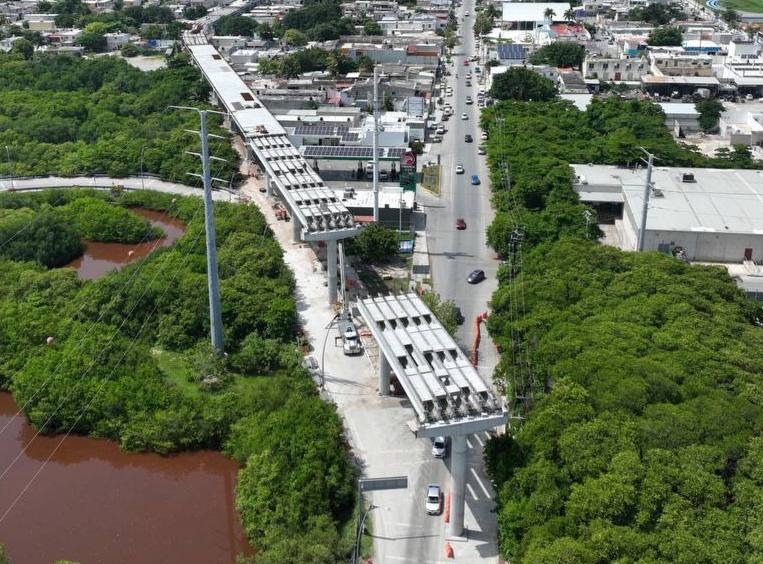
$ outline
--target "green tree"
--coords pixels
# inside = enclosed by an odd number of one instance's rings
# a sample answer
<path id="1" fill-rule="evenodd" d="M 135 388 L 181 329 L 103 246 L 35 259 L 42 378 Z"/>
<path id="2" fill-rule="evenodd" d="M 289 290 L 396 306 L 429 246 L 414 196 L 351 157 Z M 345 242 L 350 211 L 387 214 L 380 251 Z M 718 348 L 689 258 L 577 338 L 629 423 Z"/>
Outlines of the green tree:
<path id="1" fill-rule="evenodd" d="M 647 40 L 650 46 L 680 46 L 682 42 L 682 30 L 678 27 L 658 27 L 651 31 Z"/>
<path id="2" fill-rule="evenodd" d="M 206 7 L 200 4 L 194 5 L 188 5 L 183 8 L 183 15 L 186 19 L 195 20 L 204 17 L 208 11 Z"/>
<path id="3" fill-rule="evenodd" d="M 216 34 L 220 35 L 241 36 L 251 37 L 258 28 L 257 22 L 253 19 L 245 16 L 227 15 L 218 19 L 214 25 Z"/>
<path id="4" fill-rule="evenodd" d="M 258 25 L 256 29 L 257 35 L 262 39 L 266 41 L 272 41 L 274 37 L 272 26 L 266 22 L 263 22 Z"/>
<path id="5" fill-rule="evenodd" d="M 297 29 L 287 29 L 284 34 L 282 40 L 283 38 L 284 43 L 291 47 L 297 47 L 306 45 L 308 41 L 308 37 L 304 33 Z"/>
<path id="6" fill-rule="evenodd" d="M 495 98 L 501 100 L 512 99 L 526 101 L 531 100 L 540 101 L 552 99 L 558 94 L 552 82 L 534 71 L 521 67 L 512 67 L 506 72 L 499 74 L 494 77 L 490 93 Z"/>
<path id="7" fill-rule="evenodd" d="M 699 114 L 699 123 L 701 128 L 707 132 L 711 132 L 717 128 L 720 117 L 724 110 L 723 104 L 718 99 L 703 99 L 695 103 L 695 107 Z"/>
<path id="8" fill-rule="evenodd" d="M 83 31 L 76 40 L 76 43 L 81 46 L 87 51 L 94 52 L 101 52 L 105 50 L 107 46 L 107 42 L 105 36 L 99 33 Z"/>
<path id="9" fill-rule="evenodd" d="M 394 255 L 398 249 L 398 240 L 395 232 L 378 223 L 372 223 L 362 229 L 360 233 L 353 241 L 352 249 L 364 260 L 368 262 L 376 262 L 384 260 Z"/>
<path id="10" fill-rule="evenodd" d="M 367 20 L 364 24 L 363 28 L 365 35 L 378 36 L 383 35 L 383 31 L 380 25 L 375 21 L 371 20 Z"/>
<path id="11" fill-rule="evenodd" d="M 722 11 L 721 15 L 721 19 L 733 28 L 739 25 L 740 18 L 739 13 L 731 7 L 727 7 Z"/>
<path id="12" fill-rule="evenodd" d="M 585 55 L 585 48 L 578 44 L 560 41 L 561 42 L 555 42 L 536 50 L 530 55 L 529 60 L 530 64 L 539 65 L 546 64 L 557 67 L 566 67 L 581 68 Z"/>
<path id="13" fill-rule="evenodd" d="M 29 40 L 25 39 L 16 39 L 12 44 L 11 52 L 20 54 L 23 58 L 27 60 L 31 59 L 34 53 L 34 45 Z"/>
<path id="14" fill-rule="evenodd" d="M 438 293 L 428 291 L 421 294 L 422 301 L 427 305 L 432 312 L 442 324 L 448 333 L 454 336 L 457 330 L 459 320 L 457 316 L 456 303 L 452 300 L 443 300 Z"/>

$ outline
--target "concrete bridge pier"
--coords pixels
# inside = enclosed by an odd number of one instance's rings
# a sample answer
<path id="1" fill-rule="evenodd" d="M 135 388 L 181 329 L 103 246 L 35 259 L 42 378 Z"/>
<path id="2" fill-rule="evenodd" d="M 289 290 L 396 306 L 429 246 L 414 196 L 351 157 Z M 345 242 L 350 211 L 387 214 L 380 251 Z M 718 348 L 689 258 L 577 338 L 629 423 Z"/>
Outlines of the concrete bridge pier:
<path id="1" fill-rule="evenodd" d="M 390 393 L 390 372 L 391 368 L 389 362 L 383 353 L 379 355 L 378 376 L 378 380 L 379 394 L 382 396 L 388 396 Z"/>
<path id="2" fill-rule="evenodd" d="M 328 291 L 329 303 L 332 305 L 337 303 L 337 277 L 338 273 L 337 262 L 337 240 L 326 240 L 327 256 L 326 264 L 328 279 Z"/>
<path id="3" fill-rule="evenodd" d="M 465 435 L 452 435 L 451 440 L 451 490 L 450 523 L 449 533 L 451 537 L 462 537 L 464 532 L 465 492 L 466 470 L 466 458 L 467 448 Z"/>
<path id="4" fill-rule="evenodd" d="M 301 224 L 299 220 L 296 216 L 292 215 L 291 219 L 293 231 L 293 238 L 295 243 L 301 242 Z"/>

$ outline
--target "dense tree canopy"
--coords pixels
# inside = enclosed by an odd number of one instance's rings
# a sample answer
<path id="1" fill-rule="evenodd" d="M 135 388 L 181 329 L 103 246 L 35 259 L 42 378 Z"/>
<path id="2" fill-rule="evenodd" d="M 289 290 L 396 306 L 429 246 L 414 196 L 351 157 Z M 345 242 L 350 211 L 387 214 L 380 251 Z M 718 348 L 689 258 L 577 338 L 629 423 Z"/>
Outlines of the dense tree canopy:
<path id="1" fill-rule="evenodd" d="M 10 171 L 7 158 L 0 159 L 0 175 L 12 174 L 17 176 L 55 174 L 69 176 L 102 173 L 119 177 L 139 172 L 142 164 L 144 171 L 157 174 L 166 179 L 189 182 L 188 172 L 200 172 L 200 161 L 184 151 L 197 151 L 198 142 L 182 129 L 198 129 L 198 117 L 190 112 L 167 111 L 168 105 L 199 105 L 206 101 L 209 89 L 195 69 L 184 63 L 146 74 L 115 57 L 84 59 L 61 55 L 36 57 L 27 61 L 14 54 L 0 54 L 0 147 L 7 145 L 10 151 Z M 213 154 L 229 161 L 216 167 L 215 176 L 229 178 L 235 169 L 237 156 L 227 143 L 212 143 Z M 211 117 L 210 132 L 224 134 Z"/>
<path id="2" fill-rule="evenodd" d="M 496 75 L 493 80 L 493 84 L 490 91 L 491 96 L 499 100 L 506 100 L 511 99 L 525 101 L 531 100 L 540 101 L 548 100 L 556 97 L 557 91 L 553 82 L 534 71 L 523 67 L 511 67 L 508 71 Z"/>
<path id="3" fill-rule="evenodd" d="M 496 216 L 488 232 L 488 242 L 509 260 L 499 271 L 499 288 L 492 297 L 488 329 L 503 352 L 494 377 L 509 397 L 513 414 L 525 416 L 524 422 L 485 446 L 486 465 L 497 486 L 500 549 L 504 558 L 517 563 L 686 562 L 749 562 L 763 559 L 763 544 L 759 543 L 763 499 L 757 492 L 763 484 L 763 442 L 759 436 L 763 415 L 760 400 L 763 333 L 759 325 L 760 307 L 745 298 L 723 268 L 689 265 L 661 253 L 626 253 L 593 242 L 597 233 L 586 231 L 585 209 L 573 190 L 570 161 L 626 165 L 638 158 L 639 146 L 647 147 L 666 166 L 754 166 L 748 154 L 736 149 L 711 160 L 671 138 L 659 108 L 646 101 L 595 98 L 584 113 L 568 102 L 504 102 L 483 113 L 483 125 L 490 130 L 488 152 Z M 520 225 L 525 230 L 521 266 L 512 261 L 513 236 Z"/>
<path id="4" fill-rule="evenodd" d="M 695 107 L 700 114 L 699 119 L 699 124 L 704 131 L 712 131 L 716 129 L 718 125 L 720 117 L 724 110 L 723 104 L 718 99 L 703 99 L 695 103 Z"/>
<path id="5" fill-rule="evenodd" d="M 559 41 L 550 44 L 534 51 L 529 58 L 529 62 L 536 65 L 545 64 L 557 67 L 567 67 L 580 68 L 583 62 L 585 55 L 585 46 L 574 43 Z"/>
<path id="6" fill-rule="evenodd" d="M 0 242 L 17 227 L 27 225 L 37 242 L 19 247 L 3 246 L 0 265 L 0 389 L 10 389 L 32 423 L 47 432 L 69 431 L 113 439 L 126 449 L 165 452 L 197 448 L 222 448 L 243 466 L 235 498 L 248 536 L 263 561 L 274 561 L 297 550 L 292 541 L 308 538 L 316 556 L 309 561 L 328 564 L 340 560 L 349 551 L 336 526 L 350 515 L 353 473 L 341 422 L 333 407 L 321 400 L 300 364 L 295 342 L 297 318 L 293 279 L 282 258 L 281 250 L 256 207 L 216 203 L 215 210 L 225 345 L 229 361 L 210 352 L 203 209 L 202 200 L 141 191 L 131 193 L 62 190 L 34 193 L 0 195 Z M 79 252 L 79 228 L 97 237 L 132 237 L 132 226 L 145 231 L 145 224 L 128 221 L 125 208 L 133 205 L 160 210 L 187 223 L 187 232 L 171 247 L 162 249 L 96 281 L 82 282 L 71 269 L 48 269 L 31 261 L 47 264 L 43 257 L 15 253 L 44 248 L 51 256 L 64 256 L 68 249 L 47 250 L 47 245 L 72 246 Z"/>
<path id="7" fill-rule="evenodd" d="M 631 9 L 628 15 L 629 19 L 635 21 L 642 21 L 656 25 L 665 25 L 669 23 L 674 19 L 679 20 L 683 20 L 687 19 L 686 13 L 682 11 L 679 6 L 671 4 L 662 4 L 654 3 L 643 7 L 638 7 Z"/>
<path id="8" fill-rule="evenodd" d="M 678 27 L 673 27 L 667 26 L 665 27 L 659 27 L 652 30 L 649 35 L 647 41 L 650 46 L 680 46 L 682 42 L 682 30 Z"/>
<path id="9" fill-rule="evenodd" d="M 218 19 L 214 25 L 216 34 L 226 36 L 242 36 L 249 37 L 253 36 L 257 29 L 258 25 L 254 19 L 248 17 L 235 15 L 226 15 Z"/>

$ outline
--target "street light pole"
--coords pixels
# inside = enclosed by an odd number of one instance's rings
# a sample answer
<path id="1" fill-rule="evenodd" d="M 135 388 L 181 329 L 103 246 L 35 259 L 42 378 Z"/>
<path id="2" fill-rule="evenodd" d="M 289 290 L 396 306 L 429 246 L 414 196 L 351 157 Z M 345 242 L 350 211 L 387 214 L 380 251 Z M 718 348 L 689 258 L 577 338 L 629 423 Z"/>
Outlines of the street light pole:
<path id="1" fill-rule="evenodd" d="M 10 178 L 11 182 L 11 191 L 15 191 L 14 180 L 14 175 L 12 174 L 9 148 L 6 144 L 5 146 L 8 166 L 8 174 Z"/>
<path id="2" fill-rule="evenodd" d="M 646 228 L 649 202 L 651 191 L 651 179 L 653 163 L 653 155 L 641 147 L 642 150 L 647 154 L 648 158 L 647 164 L 648 164 L 644 189 L 643 203 L 640 227 L 638 234 L 638 239 L 637 250 L 641 253 L 644 249 Z"/>
<path id="3" fill-rule="evenodd" d="M 144 162 L 144 150 L 146 146 L 145 144 L 141 147 L 140 154 L 140 167 L 141 185 L 141 189 L 145 191 L 144 180 L 144 168 L 143 170 Z"/>
<path id="4" fill-rule="evenodd" d="M 359 556 L 360 550 L 360 542 L 362 537 L 364 526 L 365 521 L 368 514 L 373 510 L 379 507 L 375 505 L 371 504 L 364 513 L 361 520 L 357 537 L 356 542 L 353 561 L 353 564 L 357 562 Z"/>

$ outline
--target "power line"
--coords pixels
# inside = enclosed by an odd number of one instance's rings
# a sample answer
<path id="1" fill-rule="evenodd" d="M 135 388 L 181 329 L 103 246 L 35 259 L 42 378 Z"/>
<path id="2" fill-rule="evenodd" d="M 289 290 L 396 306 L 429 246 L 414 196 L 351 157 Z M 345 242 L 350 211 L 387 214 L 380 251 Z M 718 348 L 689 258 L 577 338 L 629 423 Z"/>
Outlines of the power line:
<path id="1" fill-rule="evenodd" d="M 26 408 L 48 384 L 68 357 L 90 334 L 106 314 L 107 310 L 104 308 L 101 312 L 96 320 L 92 322 L 84 336 L 79 339 L 79 344 L 69 350 L 49 374 L 46 379 L 24 403 L 17 411 L 14 417 L 19 416 Z M 115 297 L 118 297 L 136 278 L 147 261 L 140 262 L 131 274 L 127 281 L 125 281 L 117 293 Z M 73 314 L 72 318 L 76 318 L 84 309 L 86 304 L 84 302 L 77 311 Z M 11 423 L 13 418 L 11 418 L 0 430 L 0 435 L 6 430 Z M 152 254 L 156 249 L 161 241 L 159 238 L 151 250 Z M 148 232 L 140 243 L 144 243 L 150 235 Z M 194 221 L 199 212 L 198 209 L 189 223 Z M 163 216 L 167 214 L 169 210 L 165 210 Z"/>
<path id="2" fill-rule="evenodd" d="M 86 406 L 80 413 L 66 433 L 56 446 L 46 458 L 43 463 L 22 489 L 14 500 L 0 518 L 0 524 L 1 524 L 32 484 L 58 450 L 65 440 L 69 437 L 79 421 L 90 407 L 102 390 L 105 384 L 111 378 L 104 378 Z M 129 349 L 133 346 L 145 329 L 148 322 L 156 311 L 161 300 L 168 290 L 181 268 L 178 268 L 166 286 L 164 291 L 160 297 L 155 303 L 151 311 L 146 317 L 140 329 L 131 342 L 129 347 L 125 349 L 124 353 L 112 370 L 110 375 L 113 375 L 114 371 L 125 358 Z M 11 466 L 25 450 L 30 443 L 39 435 L 39 430 L 14 460 Z M 187 253 L 181 266 L 184 266 L 191 253 Z M 0 478 L 5 476 L 7 469 Z"/>
<path id="3" fill-rule="evenodd" d="M 106 346 L 78 379 L 78 384 L 70 389 L 66 396 L 57 406 L 53 412 L 39 428 L 30 440 L 0 475 L 0 481 L 4 478 L 29 445 L 34 441 L 67 401 L 83 379 L 95 365 L 98 358 L 104 353 L 130 317 L 142 298 L 143 298 L 151 285 L 159 276 L 163 272 L 169 261 L 164 261 L 161 267 L 154 276 L 150 283 L 146 285 L 142 293 L 136 301 L 117 329 L 111 336 L 106 344 Z M 187 253 L 182 265 L 188 260 L 190 253 Z M 162 293 L 162 297 L 166 294 L 169 284 Z M 172 278 L 174 280 L 179 270 L 178 268 Z M 158 307 L 159 300 L 157 300 L 154 308 Z M 193 242 L 197 243 L 199 234 Z"/>

